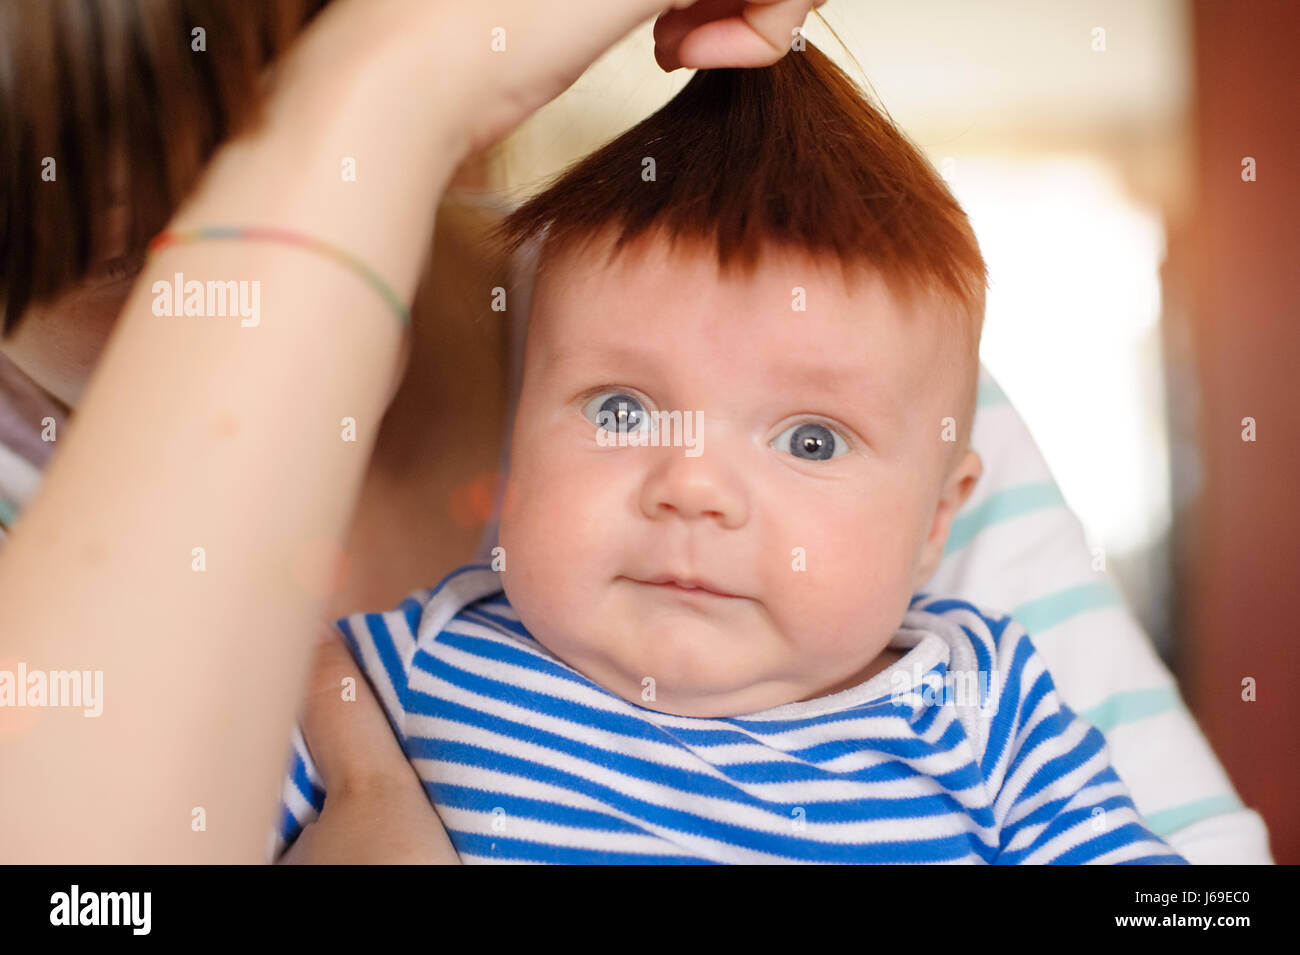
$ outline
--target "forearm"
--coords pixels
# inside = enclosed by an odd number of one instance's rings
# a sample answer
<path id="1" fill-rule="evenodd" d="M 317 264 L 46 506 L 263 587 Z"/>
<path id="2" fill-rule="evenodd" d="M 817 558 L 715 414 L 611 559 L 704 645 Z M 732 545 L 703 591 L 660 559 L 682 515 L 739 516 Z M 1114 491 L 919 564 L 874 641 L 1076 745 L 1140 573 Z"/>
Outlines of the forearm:
<path id="1" fill-rule="evenodd" d="M 340 264 L 295 248 L 251 242 L 204 242 L 165 248 L 147 267 L 129 299 L 72 427 L 0 561 L 1 658 L 26 661 L 29 670 L 103 670 L 103 713 L 87 719 L 80 709 L 51 709 L 0 749 L 0 842 L 5 861 L 260 861 L 316 625 L 325 609 L 326 589 L 301 575 L 317 541 L 341 542 L 385 403 L 401 338 L 397 321 L 379 296 Z M 329 83 L 285 81 L 270 104 L 264 129 L 224 148 L 173 225 L 268 225 L 304 232 L 344 247 L 373 267 L 408 301 L 420 274 L 439 195 L 463 152 L 450 124 L 411 129 L 406 117 L 391 114 L 402 90 L 388 66 L 344 54 Z M 155 316 L 151 284 L 180 272 L 186 280 L 259 281 L 261 322 L 245 328 L 237 317 Z M 356 158 L 356 182 L 341 177 L 343 157 Z M 342 418 L 356 419 L 356 442 L 343 441 Z M 340 52 L 318 43 L 300 55 L 319 58 Z M 192 831 L 192 813 L 204 810 L 206 831 Z M 194 570 L 193 548 L 203 547 L 206 570 Z M 352 108 L 345 98 L 361 97 L 367 108 Z"/>

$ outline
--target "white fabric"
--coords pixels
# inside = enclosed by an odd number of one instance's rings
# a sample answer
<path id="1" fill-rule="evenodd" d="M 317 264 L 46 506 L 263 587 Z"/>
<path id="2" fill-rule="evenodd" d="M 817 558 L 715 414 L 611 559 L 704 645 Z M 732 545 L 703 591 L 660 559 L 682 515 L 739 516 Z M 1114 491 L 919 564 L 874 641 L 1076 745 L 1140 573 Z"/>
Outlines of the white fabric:
<path id="1" fill-rule="evenodd" d="M 1266 828 L 1258 813 L 1245 808 L 1182 699 L 1173 678 L 1105 570 L 1089 550 L 1081 523 L 1066 504 L 1026 424 L 982 365 L 980 395 L 971 442 L 984 461 L 985 472 L 955 519 L 947 553 L 924 592 L 948 594 L 1008 612 L 1026 627 L 1068 705 L 1104 733 L 1117 772 L 1128 785 L 1137 807 L 1152 829 L 1194 864 L 1272 864 Z"/>

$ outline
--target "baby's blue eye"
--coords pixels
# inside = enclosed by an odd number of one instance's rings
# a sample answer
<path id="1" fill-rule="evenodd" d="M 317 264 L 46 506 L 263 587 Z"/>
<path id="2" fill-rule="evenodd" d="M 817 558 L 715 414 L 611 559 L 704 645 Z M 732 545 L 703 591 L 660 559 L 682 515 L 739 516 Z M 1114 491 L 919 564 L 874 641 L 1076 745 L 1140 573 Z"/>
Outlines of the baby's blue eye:
<path id="1" fill-rule="evenodd" d="M 825 460 L 848 452 L 847 443 L 833 430 L 821 424 L 810 422 L 795 425 L 788 429 L 772 442 L 772 446 L 804 460 Z"/>
<path id="2" fill-rule="evenodd" d="M 584 415 L 598 427 L 612 433 L 627 433 L 646 430 L 649 424 L 649 417 L 640 401 L 631 395 L 619 392 L 602 392 L 584 406 Z"/>

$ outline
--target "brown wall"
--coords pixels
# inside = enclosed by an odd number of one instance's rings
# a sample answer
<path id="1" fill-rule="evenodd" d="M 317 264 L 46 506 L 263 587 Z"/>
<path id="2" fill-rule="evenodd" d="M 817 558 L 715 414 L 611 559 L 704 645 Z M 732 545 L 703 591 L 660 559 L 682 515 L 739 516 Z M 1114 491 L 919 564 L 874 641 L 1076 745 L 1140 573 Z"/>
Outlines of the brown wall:
<path id="1" fill-rule="evenodd" d="M 1174 402 L 1193 402 L 1202 483 L 1183 520 L 1179 540 L 1178 666 L 1190 705 L 1246 804 L 1261 811 L 1269 825 L 1273 855 L 1279 863 L 1300 863 L 1300 638 L 1300 240 L 1300 4 L 1283 0 L 1194 0 L 1196 207 L 1185 243 L 1172 244 L 1168 275 L 1173 299 L 1184 303 L 1192 358 L 1187 387 L 1170 393 Z M 1242 182 L 1242 160 L 1255 157 L 1257 182 Z M 1243 417 L 1256 419 L 1256 441 L 1242 441 Z M 1255 679 L 1257 702 L 1242 701 L 1242 680 Z"/>

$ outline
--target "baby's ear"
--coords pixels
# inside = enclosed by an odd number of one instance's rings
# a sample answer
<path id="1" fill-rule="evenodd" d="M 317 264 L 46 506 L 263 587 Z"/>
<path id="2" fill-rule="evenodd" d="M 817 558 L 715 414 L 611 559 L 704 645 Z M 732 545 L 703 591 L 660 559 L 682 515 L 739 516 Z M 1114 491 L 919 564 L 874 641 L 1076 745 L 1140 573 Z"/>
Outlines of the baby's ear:
<path id="1" fill-rule="evenodd" d="M 967 448 L 946 478 L 939 498 L 931 527 L 924 544 L 913 582 L 913 589 L 920 589 L 933 574 L 942 559 L 952 520 L 969 497 L 983 472 L 983 463 L 978 453 L 972 448 Z"/>
<path id="2" fill-rule="evenodd" d="M 973 491 L 983 473 L 982 457 L 972 448 L 968 447 L 945 483 L 944 496 L 951 495 L 955 503 L 952 509 L 954 513 L 962 507 Z"/>

